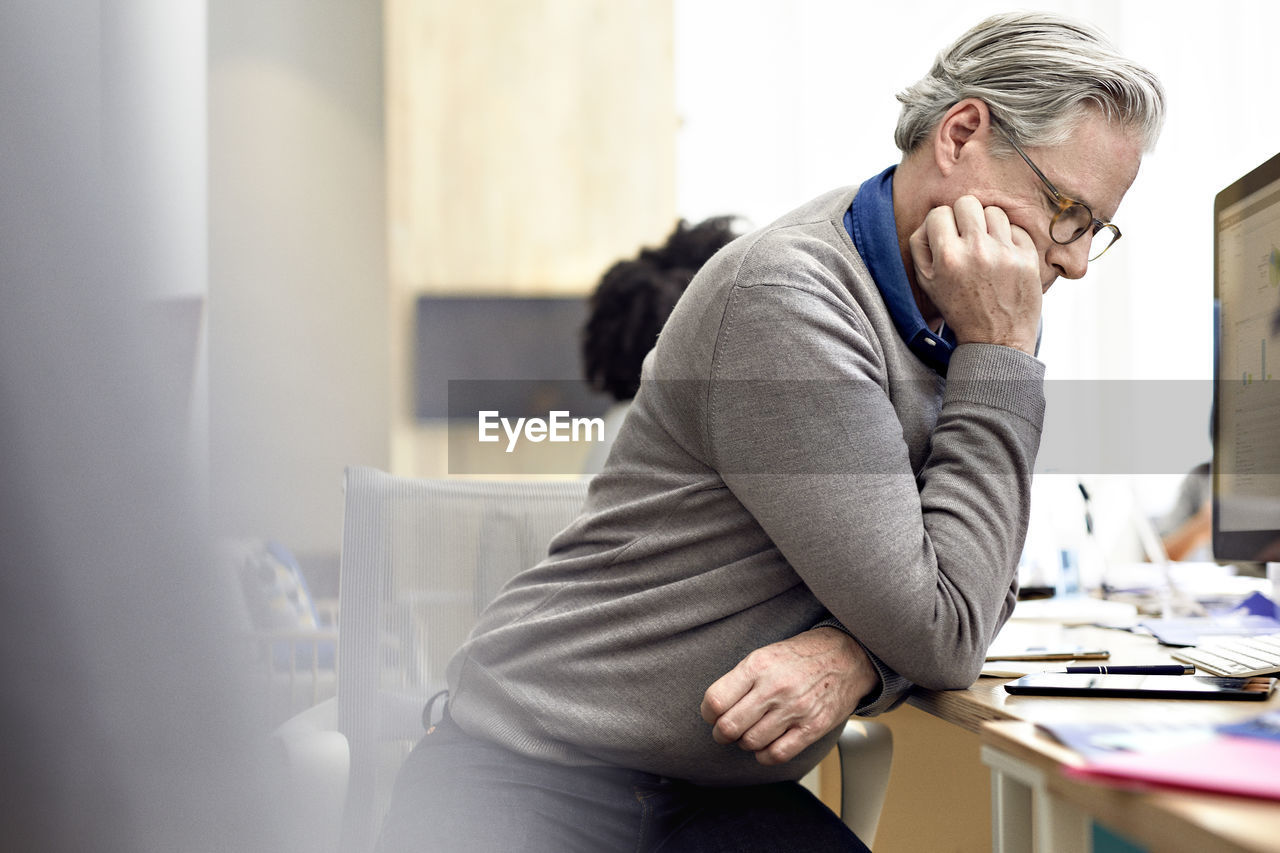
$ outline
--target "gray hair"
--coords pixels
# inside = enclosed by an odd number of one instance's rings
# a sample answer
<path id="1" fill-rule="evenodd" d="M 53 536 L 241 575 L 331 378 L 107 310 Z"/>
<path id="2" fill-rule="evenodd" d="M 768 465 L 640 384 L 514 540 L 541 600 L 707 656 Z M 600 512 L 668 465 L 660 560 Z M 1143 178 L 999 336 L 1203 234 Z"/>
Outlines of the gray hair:
<path id="1" fill-rule="evenodd" d="M 1153 148 L 1163 123 L 1166 96 L 1160 83 L 1151 72 L 1120 55 L 1108 38 L 1092 25 L 1059 16 L 1036 13 L 1008 13 L 986 19 L 939 53 L 928 75 L 896 96 L 903 105 L 895 133 L 895 143 L 906 154 L 922 144 L 950 107 L 967 97 L 983 100 L 1003 129 L 1019 142 L 1030 147 L 1062 144 L 1089 109 L 1099 110 L 1107 120 L 1129 126 L 1142 138 L 1144 151 Z"/>

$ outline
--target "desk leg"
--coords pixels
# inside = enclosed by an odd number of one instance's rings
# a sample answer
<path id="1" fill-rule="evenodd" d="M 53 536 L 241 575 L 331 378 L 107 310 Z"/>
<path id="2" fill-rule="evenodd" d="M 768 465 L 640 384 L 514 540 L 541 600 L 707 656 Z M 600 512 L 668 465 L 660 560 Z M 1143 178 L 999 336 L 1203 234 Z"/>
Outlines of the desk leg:
<path id="1" fill-rule="evenodd" d="M 1032 789 L 1013 775 L 991 766 L 992 797 L 992 831 L 993 853 L 1031 853 L 1033 845 L 1032 810 Z M 983 759 L 990 764 L 984 750 Z"/>
<path id="2" fill-rule="evenodd" d="M 992 769 L 992 809 L 993 853 L 1091 853 L 1091 822 L 1087 815 L 1071 804 L 1052 794 L 1047 788 L 1044 771 L 988 747 L 982 747 L 982 761 Z"/>

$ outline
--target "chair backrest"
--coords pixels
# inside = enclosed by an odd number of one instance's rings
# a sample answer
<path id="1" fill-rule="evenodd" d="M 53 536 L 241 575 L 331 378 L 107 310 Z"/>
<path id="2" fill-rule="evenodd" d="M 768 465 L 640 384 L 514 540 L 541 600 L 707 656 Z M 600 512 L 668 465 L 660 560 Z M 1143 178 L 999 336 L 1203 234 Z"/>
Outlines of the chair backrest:
<path id="1" fill-rule="evenodd" d="M 499 481 L 410 479 L 367 468 L 350 468 L 346 474 L 340 593 L 341 611 L 338 658 L 338 726 L 350 744 L 351 770 L 348 800 L 344 815 L 343 850 L 363 853 L 371 848 L 388 802 L 393 778 L 408 751 L 423 735 L 422 710 L 430 696 L 444 688 L 446 663 L 468 634 L 481 610 L 513 575 L 544 558 L 549 541 L 578 515 L 586 496 L 587 480 Z"/>

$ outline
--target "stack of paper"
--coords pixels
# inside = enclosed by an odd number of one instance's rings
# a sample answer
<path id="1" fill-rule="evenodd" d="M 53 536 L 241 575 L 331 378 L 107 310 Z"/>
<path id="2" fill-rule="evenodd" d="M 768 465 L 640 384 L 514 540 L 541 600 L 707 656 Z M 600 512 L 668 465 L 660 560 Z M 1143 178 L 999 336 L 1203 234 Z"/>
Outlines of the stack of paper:
<path id="1" fill-rule="evenodd" d="M 1066 772 L 1076 777 L 1169 786 L 1246 796 L 1280 799 L 1280 742 L 1238 736 L 1221 735 L 1175 748 L 1139 752 L 1117 753 L 1093 759 L 1081 767 L 1068 768 Z"/>
<path id="2" fill-rule="evenodd" d="M 1041 727 L 1086 758 L 1085 765 L 1066 769 L 1067 774 L 1079 778 L 1143 785 L 1157 785 L 1280 800 L 1280 711 L 1273 711 L 1242 723 L 1214 727 L 1192 724 L 1172 726 L 1156 724 L 1058 724 Z"/>

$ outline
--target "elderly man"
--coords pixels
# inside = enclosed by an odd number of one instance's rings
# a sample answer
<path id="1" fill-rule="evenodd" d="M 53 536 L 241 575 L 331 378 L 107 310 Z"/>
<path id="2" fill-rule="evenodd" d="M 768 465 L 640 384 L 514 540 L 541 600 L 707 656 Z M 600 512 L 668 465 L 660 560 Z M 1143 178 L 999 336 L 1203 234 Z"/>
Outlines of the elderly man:
<path id="1" fill-rule="evenodd" d="M 1077 278 L 1120 234 L 1111 222 L 1163 120 L 1163 92 L 1153 75 L 1125 59 L 1092 27 L 1045 15 L 1005 15 L 984 21 L 943 52 L 927 76 L 900 95 L 899 164 L 857 187 L 833 190 L 719 252 L 692 281 L 646 362 L 641 390 L 579 519 L 553 541 L 548 559 L 517 577 L 488 609 L 451 665 L 447 716 L 406 761 L 382 840 L 385 850 L 865 850 L 860 841 L 796 781 L 830 749 L 845 717 L 891 709 L 912 685 L 960 689 L 976 679 L 987 647 L 1012 610 L 1043 412 L 1043 365 L 1035 359 L 1042 295 L 1058 277 Z"/>

